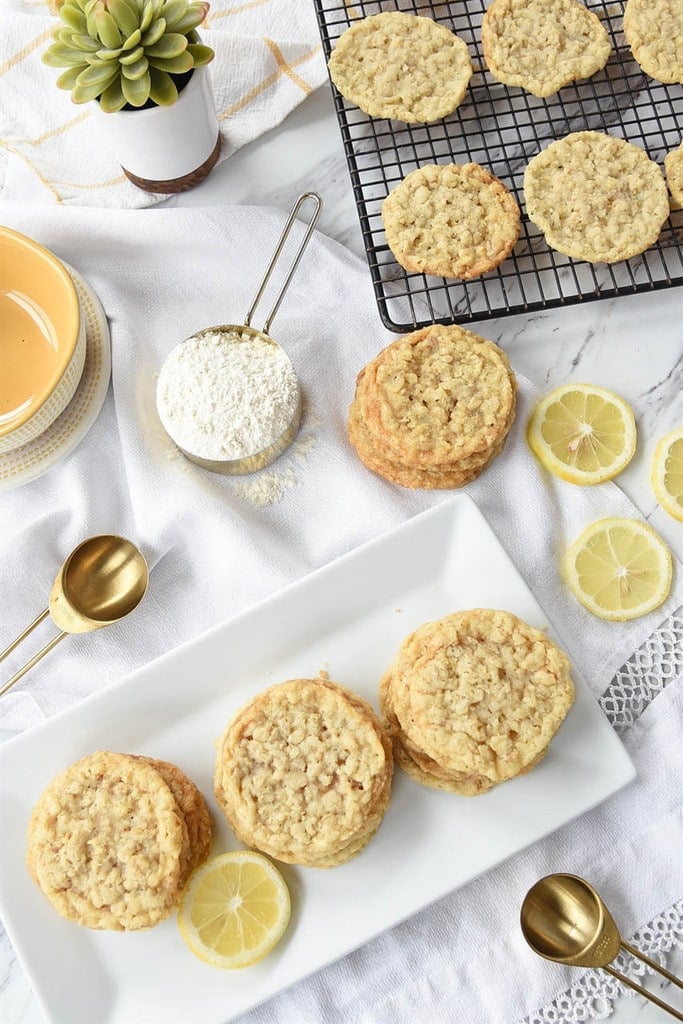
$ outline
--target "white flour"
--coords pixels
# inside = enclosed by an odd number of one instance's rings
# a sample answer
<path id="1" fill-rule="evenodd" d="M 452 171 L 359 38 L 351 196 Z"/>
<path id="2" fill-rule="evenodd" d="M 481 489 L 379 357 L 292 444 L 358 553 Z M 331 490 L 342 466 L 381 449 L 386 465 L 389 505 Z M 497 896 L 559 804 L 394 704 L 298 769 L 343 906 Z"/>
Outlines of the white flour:
<path id="1" fill-rule="evenodd" d="M 156 399 L 159 416 L 165 429 L 179 447 L 200 458 L 222 460 L 245 458 L 261 451 L 278 439 L 287 429 L 295 415 L 299 398 L 298 382 L 289 358 L 281 348 L 266 339 L 235 332 L 214 332 L 186 340 L 175 347 L 165 361 L 158 378 Z"/>

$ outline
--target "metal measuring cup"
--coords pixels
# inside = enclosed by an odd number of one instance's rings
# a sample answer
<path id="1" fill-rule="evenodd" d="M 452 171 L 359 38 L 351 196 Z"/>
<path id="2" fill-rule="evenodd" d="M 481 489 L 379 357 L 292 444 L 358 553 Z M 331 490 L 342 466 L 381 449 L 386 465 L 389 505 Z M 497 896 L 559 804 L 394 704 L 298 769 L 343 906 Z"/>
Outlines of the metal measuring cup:
<path id="1" fill-rule="evenodd" d="M 322 201 L 318 193 L 308 192 L 299 196 L 293 207 L 243 325 L 217 325 L 204 328 L 194 334 L 191 338 L 198 338 L 213 333 L 235 334 L 241 338 L 256 338 L 278 348 L 282 347 L 270 336 L 271 326 L 316 225 L 322 208 Z M 205 459 L 185 450 L 172 438 L 177 447 L 188 460 L 210 471 L 227 475 L 244 475 L 264 468 L 277 459 L 291 445 L 299 430 L 302 413 L 302 399 L 299 387 L 294 416 L 285 431 L 266 448 L 247 457 L 225 460 Z M 296 220 L 299 210 L 309 199 L 313 204 L 313 213 L 307 224 L 305 234 L 262 329 L 251 327 L 252 320 Z M 232 343 L 231 339 L 225 337 L 226 344 Z"/>

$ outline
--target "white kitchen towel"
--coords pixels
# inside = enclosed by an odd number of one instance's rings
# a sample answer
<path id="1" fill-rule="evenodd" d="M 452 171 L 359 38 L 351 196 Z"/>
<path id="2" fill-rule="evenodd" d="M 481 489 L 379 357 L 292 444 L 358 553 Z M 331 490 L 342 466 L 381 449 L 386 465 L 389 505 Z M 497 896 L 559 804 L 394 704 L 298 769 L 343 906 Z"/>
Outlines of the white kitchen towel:
<path id="1" fill-rule="evenodd" d="M 47 0 L 0 0 L 0 194 L 6 199 L 22 199 L 31 191 L 36 198 L 68 205 L 133 208 L 150 206 L 165 197 L 142 192 L 127 180 L 95 126 L 89 105 L 74 105 L 68 92 L 56 88 L 58 71 L 43 64 L 40 57 L 49 44 L 51 28 L 59 23 L 49 10 Z M 311 92 L 325 80 L 326 72 L 313 5 L 309 0 L 212 0 L 208 18 L 200 30 L 203 41 L 217 53 L 209 68 L 222 141 L 221 160 L 280 123 Z"/>
<path id="2" fill-rule="evenodd" d="M 36 238 L 77 268 L 98 292 L 110 319 L 113 351 L 113 389 L 96 424 L 76 451 L 44 476 L 0 499 L 0 580 L 3 639 L 13 637 L 35 616 L 65 555 L 85 536 L 103 532 L 123 533 L 141 544 L 152 566 L 150 591 L 138 610 L 120 626 L 65 644 L 0 701 L 0 728 L 23 730 L 443 498 L 445 493 L 409 492 L 378 479 L 360 464 L 346 438 L 346 418 L 357 371 L 391 339 L 378 320 L 366 266 L 336 243 L 316 234 L 271 329 L 290 355 L 305 390 L 306 412 L 302 432 L 292 449 L 271 467 L 250 478 L 226 478 L 207 473 L 179 457 L 160 427 L 155 410 L 155 376 L 174 344 L 206 325 L 242 321 L 284 221 L 284 213 L 250 208 L 102 211 L 46 206 L 28 211 L 16 204 L 0 205 L 0 221 Z M 517 922 L 520 901 L 532 881 L 554 869 L 586 875 L 603 889 L 627 935 L 667 911 L 665 944 L 674 942 L 682 914 L 668 910 L 683 893 L 679 853 L 683 839 L 680 790 L 683 653 L 683 578 L 678 564 L 668 602 L 650 616 L 625 624 L 603 623 L 581 608 L 558 577 L 559 552 L 590 522 L 605 515 L 639 515 L 615 485 L 581 488 L 559 482 L 541 470 L 525 444 L 524 427 L 534 395 L 532 386 L 521 378 L 518 414 L 505 451 L 467 491 L 474 498 L 540 602 L 572 659 L 619 729 L 639 771 L 637 780 L 605 804 L 247 1016 L 249 1024 L 352 1024 L 413 1024 L 418 1017 L 432 1024 L 508 1024 L 536 1011 L 566 989 L 573 975 L 536 959 L 524 946 Z M 506 347 L 515 366 L 513 338 Z"/>

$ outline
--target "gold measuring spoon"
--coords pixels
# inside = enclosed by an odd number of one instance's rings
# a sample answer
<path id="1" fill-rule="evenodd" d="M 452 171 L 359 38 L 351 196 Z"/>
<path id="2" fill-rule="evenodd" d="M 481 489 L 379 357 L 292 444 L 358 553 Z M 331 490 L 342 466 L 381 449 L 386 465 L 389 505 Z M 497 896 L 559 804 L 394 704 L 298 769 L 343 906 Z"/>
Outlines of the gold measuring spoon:
<path id="1" fill-rule="evenodd" d="M 520 922 L 524 937 L 532 949 L 543 958 L 565 965 L 592 968 L 601 968 L 682 1022 L 682 1014 L 630 979 L 609 966 L 622 948 L 679 987 L 683 988 L 683 982 L 639 951 L 622 940 L 616 925 L 601 898 L 592 886 L 580 877 L 569 874 L 552 874 L 541 879 L 529 890 L 522 904 Z"/>
<path id="2" fill-rule="evenodd" d="M 0 653 L 0 662 L 9 656 L 38 625 L 49 615 L 61 631 L 7 682 L 0 687 L 0 696 L 9 689 L 68 634 L 86 633 L 117 622 L 133 610 L 144 596 L 148 582 L 148 567 L 142 554 L 132 542 L 118 536 L 99 535 L 82 542 L 67 558 L 57 576 L 50 592 L 48 606 L 21 634 Z"/>

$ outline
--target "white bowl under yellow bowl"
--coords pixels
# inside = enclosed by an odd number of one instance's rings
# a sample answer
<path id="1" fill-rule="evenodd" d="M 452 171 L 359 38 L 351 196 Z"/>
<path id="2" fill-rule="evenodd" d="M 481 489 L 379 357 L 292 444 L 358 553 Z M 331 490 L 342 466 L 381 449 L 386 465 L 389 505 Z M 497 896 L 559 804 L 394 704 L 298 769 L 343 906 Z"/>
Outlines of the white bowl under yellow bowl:
<path id="1" fill-rule="evenodd" d="M 0 452 L 9 452 L 33 440 L 49 427 L 71 401 L 82 375 L 86 351 L 86 323 L 81 314 L 75 286 L 67 270 L 55 255 L 31 239 L 11 229 L 0 227 Z"/>

